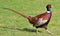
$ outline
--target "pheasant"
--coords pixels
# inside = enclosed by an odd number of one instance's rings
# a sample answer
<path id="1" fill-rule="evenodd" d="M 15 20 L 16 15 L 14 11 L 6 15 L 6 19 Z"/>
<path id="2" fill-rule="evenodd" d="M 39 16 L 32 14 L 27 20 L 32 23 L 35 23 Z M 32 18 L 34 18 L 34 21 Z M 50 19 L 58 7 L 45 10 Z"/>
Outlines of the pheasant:
<path id="1" fill-rule="evenodd" d="M 28 19 L 29 23 L 30 23 L 36 28 L 36 32 L 38 32 L 38 28 L 44 28 L 48 33 L 52 34 L 47 28 L 47 26 L 50 20 L 52 15 L 51 8 L 51 4 L 48 4 L 46 7 L 47 11 L 46 12 L 33 17 L 30 16 L 17 11 L 9 8 L 3 8 L 9 10 L 22 16 L 27 19 Z"/>

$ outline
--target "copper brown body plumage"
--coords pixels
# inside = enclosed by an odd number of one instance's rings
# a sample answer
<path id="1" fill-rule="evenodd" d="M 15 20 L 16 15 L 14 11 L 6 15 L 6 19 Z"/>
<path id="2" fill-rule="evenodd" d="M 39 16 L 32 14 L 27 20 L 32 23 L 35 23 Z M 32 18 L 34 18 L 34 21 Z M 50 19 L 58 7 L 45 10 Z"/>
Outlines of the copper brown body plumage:
<path id="1" fill-rule="evenodd" d="M 46 7 L 47 11 L 44 13 L 38 15 L 34 17 L 29 16 L 20 12 L 18 12 L 12 9 L 8 8 L 3 8 L 6 9 L 11 10 L 11 11 L 20 15 L 28 19 L 28 20 L 34 27 L 39 28 L 43 28 L 50 33 L 52 32 L 48 31 L 47 26 L 51 18 L 52 14 L 51 9 L 51 5 L 49 3 Z M 38 30 L 37 31 L 38 33 Z"/>

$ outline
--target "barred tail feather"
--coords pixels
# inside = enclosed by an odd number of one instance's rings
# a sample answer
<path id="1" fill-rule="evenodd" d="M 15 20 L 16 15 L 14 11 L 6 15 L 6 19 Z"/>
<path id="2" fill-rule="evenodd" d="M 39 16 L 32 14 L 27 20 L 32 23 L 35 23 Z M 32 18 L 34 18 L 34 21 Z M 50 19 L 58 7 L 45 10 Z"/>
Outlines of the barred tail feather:
<path id="1" fill-rule="evenodd" d="M 27 15 L 17 11 L 9 8 L 4 8 L 2 9 L 7 9 L 12 11 L 13 12 L 18 14 L 26 18 L 29 18 L 29 16 Z"/>

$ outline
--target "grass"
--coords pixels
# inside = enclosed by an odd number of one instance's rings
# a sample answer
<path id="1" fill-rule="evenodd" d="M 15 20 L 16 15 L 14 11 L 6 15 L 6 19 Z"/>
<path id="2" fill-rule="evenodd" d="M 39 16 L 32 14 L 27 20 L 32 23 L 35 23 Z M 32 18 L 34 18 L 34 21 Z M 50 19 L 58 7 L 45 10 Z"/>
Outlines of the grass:
<path id="1" fill-rule="evenodd" d="M 6 7 L 17 10 L 17 11 L 21 11 L 21 12 L 31 16 L 35 16 L 42 13 L 46 11 L 45 5 L 46 7 L 47 4 L 51 4 L 52 6 L 52 14 L 53 14 L 50 22 L 48 26 L 48 29 L 55 34 L 51 35 L 49 34 L 43 29 L 39 28 L 39 32 L 40 31 L 37 35 L 38 36 L 60 36 L 60 28 L 59 30 L 60 26 L 60 19 L 59 21 L 60 17 L 60 7 L 59 9 L 60 5 L 60 0 L 0 0 L 0 7 Z M 28 21 L 28 20 L 17 14 L 7 10 L 5 10 L 1 8 L 0 9 L 0 36 L 36 36 L 35 29 Z"/>

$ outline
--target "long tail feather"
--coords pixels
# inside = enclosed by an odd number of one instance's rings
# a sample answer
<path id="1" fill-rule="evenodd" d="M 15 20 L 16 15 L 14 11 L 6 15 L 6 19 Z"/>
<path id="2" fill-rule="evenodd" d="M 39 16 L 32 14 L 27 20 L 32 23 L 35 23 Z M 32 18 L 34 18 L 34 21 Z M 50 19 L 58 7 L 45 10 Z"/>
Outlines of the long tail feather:
<path id="1" fill-rule="evenodd" d="M 26 18 L 29 18 L 29 16 L 27 15 L 17 11 L 9 8 L 4 8 L 2 9 L 7 9 L 20 15 Z"/>

